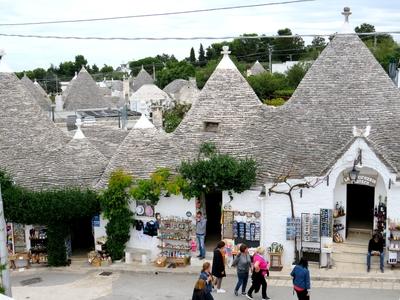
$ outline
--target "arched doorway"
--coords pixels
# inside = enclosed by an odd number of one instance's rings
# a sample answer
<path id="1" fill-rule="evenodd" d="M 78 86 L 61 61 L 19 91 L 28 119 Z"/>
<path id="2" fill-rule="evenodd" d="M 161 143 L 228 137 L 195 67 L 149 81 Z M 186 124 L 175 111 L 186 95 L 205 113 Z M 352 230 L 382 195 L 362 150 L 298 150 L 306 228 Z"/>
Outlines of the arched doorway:
<path id="1" fill-rule="evenodd" d="M 374 212 L 375 192 L 375 188 L 376 187 L 362 184 L 347 184 L 346 199 L 347 204 L 346 205 L 347 209 L 346 216 L 346 237 L 349 237 L 349 233 L 356 232 L 363 232 L 367 234 L 373 231 L 374 223 Z"/>

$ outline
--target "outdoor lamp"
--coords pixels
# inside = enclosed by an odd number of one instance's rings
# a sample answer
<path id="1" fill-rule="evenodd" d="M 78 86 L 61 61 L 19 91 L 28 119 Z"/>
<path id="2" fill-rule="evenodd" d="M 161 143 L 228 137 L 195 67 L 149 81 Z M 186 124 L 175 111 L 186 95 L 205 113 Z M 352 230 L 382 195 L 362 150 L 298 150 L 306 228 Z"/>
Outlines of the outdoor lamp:
<path id="1" fill-rule="evenodd" d="M 354 165 L 353 168 L 349 173 L 349 176 L 352 182 L 355 182 L 357 179 L 360 172 L 361 171 L 358 171 L 355 167 Z"/>

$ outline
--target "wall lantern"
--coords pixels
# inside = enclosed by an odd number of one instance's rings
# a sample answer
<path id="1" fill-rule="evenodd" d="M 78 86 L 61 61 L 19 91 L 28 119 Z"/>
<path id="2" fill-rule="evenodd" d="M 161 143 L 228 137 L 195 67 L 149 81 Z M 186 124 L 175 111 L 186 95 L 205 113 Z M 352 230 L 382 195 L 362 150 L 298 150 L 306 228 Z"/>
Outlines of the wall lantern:
<path id="1" fill-rule="evenodd" d="M 391 189 L 392 181 L 390 177 L 389 182 L 388 189 Z"/>
<path id="2" fill-rule="evenodd" d="M 353 169 L 349 172 L 349 176 L 350 180 L 354 183 L 356 181 L 357 181 L 359 173 L 361 172 L 359 171 L 354 167 L 356 166 L 353 166 Z"/>
<path id="3" fill-rule="evenodd" d="M 359 151 L 357 158 L 354 161 L 353 167 L 351 171 L 349 172 L 349 176 L 350 180 L 354 183 L 356 181 L 357 181 L 360 171 L 355 168 L 358 167 L 362 167 L 362 151 L 360 148 Z"/>

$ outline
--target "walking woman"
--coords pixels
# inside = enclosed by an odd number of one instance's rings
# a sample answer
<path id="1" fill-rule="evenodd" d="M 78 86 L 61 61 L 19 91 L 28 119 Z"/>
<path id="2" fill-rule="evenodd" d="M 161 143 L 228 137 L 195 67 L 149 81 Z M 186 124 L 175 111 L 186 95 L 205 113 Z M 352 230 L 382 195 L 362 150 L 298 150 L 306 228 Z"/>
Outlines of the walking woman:
<path id="1" fill-rule="evenodd" d="M 225 246 L 225 242 L 223 241 L 219 241 L 221 242 L 218 242 L 217 246 L 214 251 L 213 257 L 212 270 L 212 275 L 216 278 L 216 282 L 215 284 L 217 289 L 217 293 L 225 293 L 226 291 L 222 289 L 221 288 L 222 281 L 223 277 L 226 277 L 225 268 L 225 252 L 224 248 Z"/>
<path id="2" fill-rule="evenodd" d="M 301 258 L 299 264 L 295 266 L 290 275 L 293 277 L 293 286 L 299 300 L 309 300 L 310 298 L 309 294 L 310 286 L 310 274 L 308 268 L 308 262 L 305 258 Z"/>
<path id="3" fill-rule="evenodd" d="M 239 248 L 240 252 L 239 253 L 235 258 L 232 264 L 232 266 L 237 267 L 237 273 L 238 281 L 235 288 L 234 293 L 237 297 L 238 296 L 238 292 L 240 287 L 242 287 L 242 295 L 246 295 L 246 288 L 248 280 L 249 272 L 251 265 L 251 258 L 248 252 L 248 246 L 245 244 L 241 244 Z"/>
<path id="4" fill-rule="evenodd" d="M 202 267 L 202 269 L 200 275 L 200 279 L 204 280 L 206 284 L 205 291 L 206 300 L 214 300 L 214 299 L 211 293 L 212 293 L 212 284 L 213 278 L 211 272 L 211 265 L 209 262 L 205 262 Z"/>
<path id="5" fill-rule="evenodd" d="M 206 296 L 205 295 L 205 290 L 206 284 L 204 280 L 200 279 L 198 279 L 195 285 L 192 297 L 192 300 L 207 300 Z"/>
<path id="6" fill-rule="evenodd" d="M 269 276 L 269 264 L 263 256 L 266 250 L 262 247 L 258 247 L 253 257 L 252 285 L 245 296 L 249 299 L 253 299 L 252 293 L 255 291 L 257 293 L 261 286 L 262 298 L 264 300 L 271 299 L 267 295 L 267 284 L 265 276 Z"/>

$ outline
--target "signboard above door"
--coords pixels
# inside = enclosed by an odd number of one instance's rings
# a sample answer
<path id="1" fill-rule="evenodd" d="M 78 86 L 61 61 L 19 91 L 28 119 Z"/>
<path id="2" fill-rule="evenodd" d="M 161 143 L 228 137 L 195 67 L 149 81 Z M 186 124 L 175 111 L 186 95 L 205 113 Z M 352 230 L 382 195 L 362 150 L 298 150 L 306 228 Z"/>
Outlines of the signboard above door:
<path id="1" fill-rule="evenodd" d="M 377 182 L 377 177 L 379 176 L 375 175 L 359 174 L 356 180 L 355 181 L 351 180 L 349 175 L 348 172 L 343 172 L 343 183 L 346 184 L 356 184 L 365 185 L 373 187 L 375 187 Z"/>

